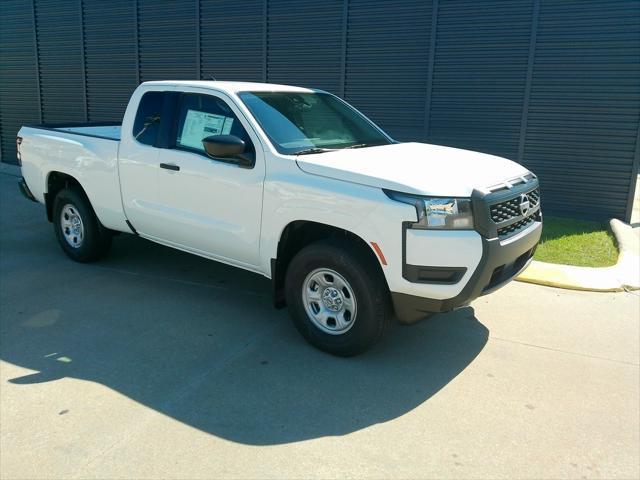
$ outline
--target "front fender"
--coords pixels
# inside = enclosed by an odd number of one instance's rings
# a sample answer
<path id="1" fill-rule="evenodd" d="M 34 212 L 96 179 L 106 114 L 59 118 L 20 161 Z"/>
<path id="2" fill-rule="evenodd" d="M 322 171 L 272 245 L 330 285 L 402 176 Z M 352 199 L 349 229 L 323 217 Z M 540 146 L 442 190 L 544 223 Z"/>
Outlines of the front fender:
<path id="1" fill-rule="evenodd" d="M 308 221 L 326 225 L 348 231 L 360 238 L 379 256 L 370 243 L 375 241 L 388 261 L 384 269 L 391 268 L 391 263 L 401 261 L 401 227 L 403 221 L 415 220 L 415 209 L 408 205 L 392 201 L 378 188 L 344 182 L 313 175 L 303 174 L 304 183 L 300 182 L 299 176 L 284 177 L 265 183 L 263 225 L 261 240 L 261 258 L 263 262 L 262 267 L 266 273 L 271 271 L 270 259 L 277 258 L 278 244 L 287 226 L 296 221 Z"/>

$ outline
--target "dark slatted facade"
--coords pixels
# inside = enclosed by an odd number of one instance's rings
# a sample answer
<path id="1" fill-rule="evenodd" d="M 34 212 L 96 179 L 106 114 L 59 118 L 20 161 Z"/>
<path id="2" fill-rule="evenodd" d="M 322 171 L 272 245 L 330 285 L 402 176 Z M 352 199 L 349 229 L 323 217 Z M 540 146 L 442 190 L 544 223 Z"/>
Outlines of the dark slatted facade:
<path id="1" fill-rule="evenodd" d="M 196 3 L 192 0 L 137 0 L 138 42 L 140 81 L 145 81 L 169 79 L 193 79 L 197 74 L 198 57 L 197 53 L 198 31 L 198 24 L 196 16 Z M 109 3 L 104 1 L 105 7 Z"/>
<path id="2" fill-rule="evenodd" d="M 87 120 L 86 85 L 84 51 L 82 47 L 82 34 L 80 2 L 60 2 L 56 0 L 35 0 L 36 33 L 38 42 L 38 62 L 43 122 L 52 123 L 60 121 L 82 122 Z"/>
<path id="3" fill-rule="evenodd" d="M 37 47 L 35 38 L 35 23 L 32 0 L 4 0 L 0 5 L 0 124 L 2 161 L 15 162 L 15 148 L 16 134 L 22 123 L 38 123 L 42 121 L 37 59 Z"/>
<path id="4" fill-rule="evenodd" d="M 269 0 L 268 5 L 267 48 L 267 77 L 269 82 L 311 86 L 339 94 L 342 44 L 342 0 L 324 0 L 320 2 L 313 0 Z M 312 23 L 309 19 L 316 19 Z"/>
<path id="5" fill-rule="evenodd" d="M 101 0 L 85 0 L 83 11 L 84 52 L 86 65 L 86 74 L 88 119 L 92 122 L 108 121 L 121 118 L 128 103 L 128 97 L 138 84 L 137 54 L 134 5 L 128 0 L 109 0 L 109 8 L 105 8 L 105 2 Z"/>
<path id="6" fill-rule="evenodd" d="M 392 9 L 383 2 L 371 2 L 367 0 L 350 0 L 347 13 L 345 88 L 344 97 L 382 126 L 397 140 L 424 141 L 426 98 L 429 61 L 432 7 L 430 3 L 421 0 L 400 2 Z"/>
<path id="7" fill-rule="evenodd" d="M 348 0 L 215 0 L 69 0 L 3 0 L 0 4 L 0 126 L 2 161 L 15 162 L 15 135 L 21 124 L 44 122 L 120 121 L 129 96 L 139 82 L 160 79 L 220 79 L 286 83 L 325 89 L 348 100 L 401 141 L 424 141 L 496 154 L 523 163 L 540 176 L 544 211 L 559 215 L 598 218 L 629 218 L 640 153 L 640 3 L 636 0 L 416 0 L 394 1 Z"/>
<path id="8" fill-rule="evenodd" d="M 612 1 L 546 1 L 541 1 L 526 131 L 523 162 L 543 179 L 543 206 L 553 210 L 566 210 L 569 215 L 582 213 L 587 208 L 595 215 L 622 215 L 628 206 L 630 185 L 634 183 L 633 160 L 635 154 L 637 173 L 640 105 L 640 2 Z"/>
<path id="9" fill-rule="evenodd" d="M 457 2 L 440 2 L 437 23 L 436 46 L 429 123 L 429 142 L 472 149 L 499 155 L 512 159 L 517 159 L 519 137 L 523 104 L 523 93 L 526 80 L 532 22 L 533 2 L 529 0 L 517 2 L 464 0 Z M 508 22 L 504 17 L 508 9 Z"/>
<path id="10" fill-rule="evenodd" d="M 211 75 L 218 80 L 238 80 L 262 82 L 264 80 L 265 52 L 263 41 L 266 20 L 263 14 L 263 0 L 246 0 L 240 2 L 236 0 L 201 0 L 199 4 L 200 60 L 200 75 L 193 78 L 211 79 Z"/>

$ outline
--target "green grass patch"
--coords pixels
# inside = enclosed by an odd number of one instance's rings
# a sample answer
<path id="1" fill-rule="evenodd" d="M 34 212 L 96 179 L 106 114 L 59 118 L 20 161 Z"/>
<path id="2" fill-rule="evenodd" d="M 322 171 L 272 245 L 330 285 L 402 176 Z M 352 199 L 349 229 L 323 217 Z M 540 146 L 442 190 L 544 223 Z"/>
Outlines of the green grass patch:
<path id="1" fill-rule="evenodd" d="M 543 229 L 541 241 L 534 255 L 534 259 L 545 262 L 578 266 L 599 267 L 611 266 L 617 262 L 618 252 L 614 238 L 605 224 L 597 222 L 570 219 L 544 216 Z"/>

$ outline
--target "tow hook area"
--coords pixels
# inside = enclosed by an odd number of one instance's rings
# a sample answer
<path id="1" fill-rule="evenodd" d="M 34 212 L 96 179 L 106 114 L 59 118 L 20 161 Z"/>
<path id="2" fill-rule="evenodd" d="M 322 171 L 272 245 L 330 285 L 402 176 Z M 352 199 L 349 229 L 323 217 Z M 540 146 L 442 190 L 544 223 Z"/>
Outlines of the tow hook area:
<path id="1" fill-rule="evenodd" d="M 30 190 L 29 189 L 24 178 L 21 177 L 19 181 L 19 189 L 23 196 L 28 199 L 32 201 L 37 202 L 37 201 Z"/>

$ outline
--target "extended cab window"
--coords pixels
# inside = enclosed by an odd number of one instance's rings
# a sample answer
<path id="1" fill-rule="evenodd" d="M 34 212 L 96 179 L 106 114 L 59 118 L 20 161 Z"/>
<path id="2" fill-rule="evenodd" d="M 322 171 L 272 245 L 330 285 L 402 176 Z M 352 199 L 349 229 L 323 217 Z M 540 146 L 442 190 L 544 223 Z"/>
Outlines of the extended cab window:
<path id="1" fill-rule="evenodd" d="M 175 143 L 176 147 L 206 153 L 201 140 L 210 136 L 221 135 L 233 135 L 243 140 L 247 146 L 247 151 L 253 151 L 253 146 L 246 131 L 229 106 L 222 100 L 211 95 L 185 94 L 182 98 L 179 109 Z"/>
<path id="2" fill-rule="evenodd" d="M 163 104 L 164 92 L 156 91 L 144 93 L 139 104 L 138 109 L 134 123 L 133 132 L 134 138 L 141 143 L 152 146 L 155 145 L 160 127 L 160 121 Z"/>

